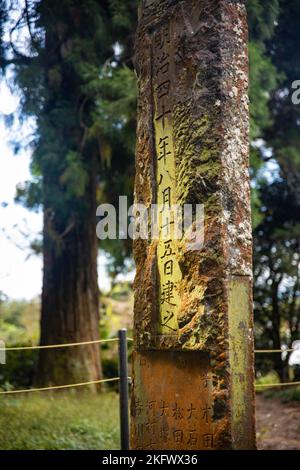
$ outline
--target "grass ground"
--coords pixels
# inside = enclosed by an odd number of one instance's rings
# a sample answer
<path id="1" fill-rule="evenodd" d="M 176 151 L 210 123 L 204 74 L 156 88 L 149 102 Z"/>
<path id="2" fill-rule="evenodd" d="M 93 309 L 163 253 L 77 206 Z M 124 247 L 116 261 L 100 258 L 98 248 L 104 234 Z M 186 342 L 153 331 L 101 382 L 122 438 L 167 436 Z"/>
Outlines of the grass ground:
<path id="1" fill-rule="evenodd" d="M 119 410 L 118 395 L 113 392 L 106 392 L 96 396 L 89 393 L 71 391 L 67 393 L 57 392 L 5 397 L 0 397 L 0 449 L 7 450 L 13 449 L 20 450 L 62 450 L 66 449 L 81 450 L 92 450 L 119 449 Z M 300 425 L 300 409 L 299 400 L 299 388 L 293 391 L 283 392 L 285 396 L 278 395 L 279 390 L 261 393 L 257 394 L 257 433 L 259 449 L 300 449 L 299 439 Z"/>
<path id="2" fill-rule="evenodd" d="M 76 392 L 72 393 L 43 392 L 39 394 L 31 394 L 26 396 L 0 397 L 0 449 L 7 450 L 13 449 L 36 450 L 63 450 L 67 449 L 88 450 L 119 449 L 119 421 L 118 394 L 111 392 L 104 393 L 97 395 L 92 395 L 84 392 L 80 393 Z"/>
<path id="3" fill-rule="evenodd" d="M 297 386 L 292 386 L 290 387 L 285 387 L 274 389 L 275 388 L 268 389 L 262 392 L 263 396 L 267 398 L 275 398 L 279 399 L 282 403 L 300 402 L 300 386 L 296 387 Z"/>

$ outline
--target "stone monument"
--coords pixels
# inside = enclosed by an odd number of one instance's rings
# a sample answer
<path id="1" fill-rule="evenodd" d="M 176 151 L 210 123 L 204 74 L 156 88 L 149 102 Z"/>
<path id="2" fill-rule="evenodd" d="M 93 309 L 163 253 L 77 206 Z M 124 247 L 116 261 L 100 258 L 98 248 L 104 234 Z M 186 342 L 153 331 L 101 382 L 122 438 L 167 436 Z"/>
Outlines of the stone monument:
<path id="1" fill-rule="evenodd" d="M 248 84 L 247 21 L 244 0 L 143 0 L 140 5 L 135 57 L 139 88 L 135 194 L 135 202 L 150 207 L 158 203 L 157 221 L 159 237 L 134 240 L 134 253 L 136 265 L 134 320 L 133 389 L 131 408 L 131 449 L 177 450 L 255 449 L 252 296 L 252 250 L 248 142 Z M 190 233 L 202 230 L 203 244 L 192 248 L 185 234 L 178 240 L 171 229 L 174 221 L 165 216 L 172 205 L 182 207 L 186 204 L 204 207 L 203 228 L 191 221 Z"/>

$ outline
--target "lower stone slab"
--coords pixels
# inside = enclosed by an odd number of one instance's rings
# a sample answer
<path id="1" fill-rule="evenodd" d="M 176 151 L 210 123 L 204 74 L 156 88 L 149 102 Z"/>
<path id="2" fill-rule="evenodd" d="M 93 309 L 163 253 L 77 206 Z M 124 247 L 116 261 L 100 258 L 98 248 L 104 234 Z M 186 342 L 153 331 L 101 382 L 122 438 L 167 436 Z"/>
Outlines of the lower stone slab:
<path id="1" fill-rule="evenodd" d="M 212 421 L 212 382 L 209 367 L 209 356 L 200 352 L 188 351 L 184 352 L 176 351 L 148 351 L 144 352 L 134 353 L 133 364 L 134 393 L 132 399 L 131 411 L 132 415 L 131 444 L 132 449 L 175 450 L 209 450 L 214 448 L 214 441 Z"/>

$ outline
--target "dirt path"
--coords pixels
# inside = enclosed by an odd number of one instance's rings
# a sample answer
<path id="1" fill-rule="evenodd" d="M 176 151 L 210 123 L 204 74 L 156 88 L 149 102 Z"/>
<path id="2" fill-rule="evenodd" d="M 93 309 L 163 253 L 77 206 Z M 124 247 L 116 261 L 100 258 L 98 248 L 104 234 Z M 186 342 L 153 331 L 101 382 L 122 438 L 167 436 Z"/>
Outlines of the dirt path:
<path id="1" fill-rule="evenodd" d="M 258 449 L 265 450 L 300 450 L 300 403 L 284 404 L 279 400 L 266 398 L 261 395 L 257 395 L 256 400 L 257 443 Z"/>

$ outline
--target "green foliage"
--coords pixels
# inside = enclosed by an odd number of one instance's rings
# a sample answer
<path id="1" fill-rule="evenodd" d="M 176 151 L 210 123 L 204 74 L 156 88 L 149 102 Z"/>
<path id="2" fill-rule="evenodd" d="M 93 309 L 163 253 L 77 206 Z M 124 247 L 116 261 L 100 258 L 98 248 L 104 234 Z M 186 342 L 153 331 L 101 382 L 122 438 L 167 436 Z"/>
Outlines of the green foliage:
<path id="1" fill-rule="evenodd" d="M 101 317 L 100 324 L 101 338 L 116 338 L 118 334 L 118 330 L 125 327 L 128 329 L 128 337 L 132 337 L 133 294 L 132 289 L 129 283 L 115 283 L 108 295 L 101 297 Z M 104 377 L 115 377 L 119 375 L 118 350 L 118 346 L 117 342 L 112 342 L 110 343 L 104 343 L 101 348 L 101 353 L 103 373 Z M 128 361 L 131 365 L 132 342 L 128 340 Z M 113 389 L 117 389 L 117 384 L 112 382 L 109 387 Z"/>
<path id="2" fill-rule="evenodd" d="M 0 339 L 4 341 L 7 347 L 30 346 L 38 344 L 39 336 L 40 307 L 38 301 L 8 301 L 4 295 L 0 301 Z M 99 326 L 100 335 L 101 339 L 116 338 L 120 328 L 125 327 L 129 328 L 132 324 L 132 289 L 129 283 L 120 283 L 114 285 L 109 295 L 101 298 L 101 320 Z M 6 351 L 6 363 L 0 366 L 0 388 L 6 390 L 22 388 L 29 388 L 34 386 L 37 371 L 38 355 L 38 350 L 29 350 L 25 351 Z M 101 351 L 103 376 L 107 378 L 118 376 L 118 342 L 111 342 L 102 344 Z M 110 389 L 117 390 L 117 384 L 113 382 L 106 385 Z M 129 363 L 133 343 L 129 343 Z M 131 338 L 130 328 L 128 334 Z"/>
<path id="3" fill-rule="evenodd" d="M 252 176 L 254 181 L 258 173 L 264 163 L 263 147 L 256 145 L 256 140 L 264 138 L 264 131 L 270 127 L 273 121 L 271 111 L 269 106 L 270 98 L 280 79 L 280 75 L 267 51 L 268 42 L 272 37 L 277 19 L 279 14 L 279 4 L 278 0 L 269 1 L 267 4 L 261 0 L 248 0 L 246 4 L 247 6 L 249 30 L 249 79 L 250 87 L 249 91 L 250 105 L 250 156 Z M 259 212 L 259 208 L 261 204 L 259 192 L 253 185 L 252 194 L 252 214 L 253 228 L 255 228 L 261 219 Z"/>
<path id="4" fill-rule="evenodd" d="M 267 388 L 264 390 L 259 390 L 259 393 L 263 393 L 266 398 L 274 399 L 273 398 L 279 399 L 283 403 L 300 402 L 300 386 L 287 386 L 289 387 L 275 388 Z M 262 379 L 259 383 L 277 383 L 277 381 L 273 382 L 270 381 L 273 374 L 269 374 L 269 375 Z M 278 381 L 278 376 L 277 379 Z"/>
<path id="5" fill-rule="evenodd" d="M 250 121 L 251 141 L 262 136 L 262 131 L 271 125 L 272 121 L 269 106 L 270 95 L 271 91 L 275 89 L 278 81 L 277 71 L 270 58 L 266 56 L 264 46 L 262 43 L 251 41 L 249 45 L 250 75 L 250 113 L 251 123 Z"/>
<path id="6" fill-rule="evenodd" d="M 16 200 L 33 209 L 42 206 L 47 214 L 52 214 L 45 232 L 56 247 L 56 239 L 71 225 L 81 224 L 89 212 L 88 203 L 97 194 L 97 202 L 115 202 L 117 194 L 126 194 L 132 197 L 133 185 L 136 114 L 136 82 L 131 61 L 138 2 L 134 0 L 126 2 L 115 0 L 100 2 L 96 0 L 43 0 L 27 2 L 27 11 L 21 10 L 17 0 L 13 0 L 12 4 L 19 16 L 13 26 L 26 38 L 27 46 L 25 50 L 18 34 L 13 35 L 13 47 L 6 43 L 6 56 L 14 63 L 15 83 L 21 95 L 20 118 L 34 117 L 37 127 L 32 140 L 33 157 L 31 166 L 34 179 L 18 187 Z M 107 242 L 104 248 L 110 252 L 115 269 L 120 269 L 131 250 L 131 245 L 126 242 L 115 248 L 112 243 Z M 0 15 L 0 26 L 7 30 L 9 26 Z M 27 14 L 29 14 L 30 35 L 28 29 Z M 16 141 L 16 148 L 21 145 Z"/>
<path id="7" fill-rule="evenodd" d="M 0 366 L 0 389 L 7 390 L 22 388 L 28 388 L 32 387 L 36 377 L 38 361 L 38 352 L 33 350 L 26 351 L 6 351 L 6 364 Z M 14 345 L 19 346 L 29 345 L 29 343 L 17 342 Z M 13 337 L 15 332 L 11 331 Z"/>
<path id="8" fill-rule="evenodd" d="M 284 403 L 296 402 L 300 402 L 300 387 L 294 386 L 288 388 L 280 390 L 277 395 L 281 400 Z"/>
<path id="9" fill-rule="evenodd" d="M 128 299 L 132 293 L 132 288 L 130 284 L 131 283 L 125 282 L 123 283 L 119 283 L 114 285 L 111 290 L 110 294 L 110 298 L 121 301 L 128 300 Z"/>
<path id="10" fill-rule="evenodd" d="M 300 59 L 298 51 L 300 40 L 300 32 L 299 28 L 300 14 L 300 4 L 298 0 L 293 0 L 289 1 L 279 0 L 281 10 L 274 36 L 268 47 L 268 52 L 271 57 L 274 64 L 281 73 L 281 78 L 271 100 L 270 109 L 272 114 L 273 124 L 269 130 L 265 133 L 265 137 L 269 144 L 273 149 L 274 155 L 280 166 L 282 176 L 287 182 L 300 208 L 300 141 L 299 132 L 300 106 L 293 104 L 291 99 L 292 89 L 292 84 L 294 80 L 299 80 L 300 74 Z"/>
<path id="11" fill-rule="evenodd" d="M 74 391 L 67 393 L 54 392 L 53 394 L 47 393 L 5 398 L 1 397 L 0 402 L 0 448 L 4 450 L 86 450 L 119 449 L 119 417 L 118 396 L 114 393 L 104 393 L 92 396 L 88 393 Z M 20 416 L 22 416 L 22 422 L 20 425 Z"/>
<path id="12" fill-rule="evenodd" d="M 247 0 L 246 4 L 247 8 L 249 25 L 249 29 L 250 39 L 253 40 L 264 41 L 269 39 L 273 36 L 275 27 L 279 12 L 279 6 L 280 0 L 268 0 L 268 2 L 261 0 Z"/>
<path id="13" fill-rule="evenodd" d="M 253 187 L 251 191 L 251 196 L 252 216 L 252 227 L 254 231 L 260 223 L 261 223 L 263 219 L 263 215 L 261 212 L 261 204 L 260 195 L 259 191 L 257 187 Z"/>
<path id="14" fill-rule="evenodd" d="M 254 264 L 255 286 L 254 292 L 256 332 L 256 347 L 260 349 L 280 349 L 282 344 L 291 345 L 294 340 L 298 339 L 300 331 L 300 304 L 299 300 L 300 282 L 300 234 L 299 213 L 297 209 L 297 203 L 290 191 L 285 181 L 276 181 L 270 184 L 261 180 L 259 189 L 262 204 L 260 210 L 262 219 L 256 228 L 254 234 Z M 286 365 L 282 363 L 280 354 L 276 354 L 271 357 L 274 367 L 278 374 L 283 374 L 283 370 Z M 257 364 L 260 369 L 270 359 L 258 356 Z"/>
<path id="15" fill-rule="evenodd" d="M 273 371 L 267 373 L 264 375 L 259 375 L 261 376 L 257 377 L 256 382 L 257 385 L 266 385 L 275 384 L 279 383 L 278 377 L 276 373 Z M 259 393 L 264 390 L 262 389 L 258 388 L 258 391 Z"/>
<path id="16" fill-rule="evenodd" d="M 253 185 L 252 198 L 254 237 L 254 263 L 255 285 L 254 291 L 255 309 L 255 325 L 256 347 L 262 349 L 278 349 L 283 343 L 290 345 L 293 340 L 299 338 L 300 312 L 299 295 L 300 291 L 299 278 L 299 248 L 300 232 L 299 228 L 300 182 L 299 124 L 300 108 L 292 104 L 289 91 L 292 81 L 300 77 L 300 63 L 298 51 L 300 40 L 299 22 L 300 16 L 300 5 L 298 1 L 274 0 L 267 2 L 256 0 L 248 0 L 247 5 L 249 21 L 250 44 L 249 48 L 250 64 L 250 103 L 251 125 L 251 158 Z M 282 380 L 284 378 L 286 366 L 279 355 L 257 355 L 256 360 L 257 370 L 265 373 L 273 368 Z M 270 158 L 280 166 L 280 179 L 271 175 L 266 163 Z M 265 145 L 258 145 L 255 139 L 260 139 Z M 261 177 L 269 172 L 268 180 Z M 264 149 L 268 149 L 267 157 Z"/>
<path id="17" fill-rule="evenodd" d="M 16 189 L 17 189 L 15 198 L 16 202 L 20 203 L 29 208 L 33 210 L 38 210 L 42 200 L 42 181 L 38 178 L 34 178 L 33 180 L 18 184 Z"/>
<path id="18" fill-rule="evenodd" d="M 5 343 L 7 347 L 30 346 L 38 343 L 39 333 L 39 301 L 28 302 L 22 301 L 3 301 L 0 306 L 0 337 Z M 32 386 L 36 374 L 38 357 L 37 351 L 31 350 L 26 351 L 6 351 L 6 364 L 1 365 L 0 370 L 0 387 L 6 389 L 27 387 Z"/>
<path id="19" fill-rule="evenodd" d="M 272 59 L 267 50 L 267 45 L 274 33 L 275 24 L 279 13 L 279 4 L 278 0 L 273 0 L 267 3 L 260 0 L 248 0 L 247 5 L 249 32 L 249 74 L 250 88 L 249 92 L 250 104 L 250 136 L 251 144 L 256 139 L 264 137 L 264 130 L 268 128 L 272 123 L 272 117 L 269 105 L 271 94 L 276 88 L 280 78 L 279 73 L 272 61 Z M 263 160 L 260 149 L 255 146 L 251 145 L 251 165 L 255 175 L 256 171 L 262 166 Z"/>
<path id="20" fill-rule="evenodd" d="M 115 27 L 116 27 L 118 31 L 123 30 L 127 32 L 130 31 L 132 35 L 134 33 L 136 24 L 135 23 L 136 19 L 137 11 L 138 0 L 127 0 L 125 3 L 124 0 L 109 0 L 109 2 L 112 14 L 113 23 Z"/>
<path id="21" fill-rule="evenodd" d="M 1 339 L 8 345 L 15 346 L 19 343 L 36 344 L 38 340 L 39 332 L 39 328 L 38 324 L 39 318 L 39 310 L 40 306 L 38 300 L 34 300 L 29 302 L 23 301 L 10 301 L 4 298 L 0 305 L 0 323 Z"/>
<path id="22" fill-rule="evenodd" d="M 128 150 L 133 156 L 135 143 L 135 135 L 131 126 L 135 123 L 136 115 L 136 107 L 137 91 L 136 78 L 133 70 L 128 67 L 124 66 L 119 68 L 113 67 L 108 67 L 103 73 L 99 84 L 99 88 L 104 98 L 101 107 L 97 108 L 99 121 L 105 123 L 105 134 L 111 138 L 116 138 L 120 141 L 120 136 L 125 136 L 124 140 L 127 145 Z"/>
<path id="23" fill-rule="evenodd" d="M 85 193 L 86 187 L 88 183 L 88 176 L 87 172 L 84 167 L 80 156 L 77 152 L 69 151 L 66 157 L 66 167 L 60 178 L 60 182 L 67 190 L 70 195 L 78 198 L 82 197 Z"/>

